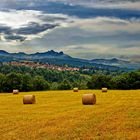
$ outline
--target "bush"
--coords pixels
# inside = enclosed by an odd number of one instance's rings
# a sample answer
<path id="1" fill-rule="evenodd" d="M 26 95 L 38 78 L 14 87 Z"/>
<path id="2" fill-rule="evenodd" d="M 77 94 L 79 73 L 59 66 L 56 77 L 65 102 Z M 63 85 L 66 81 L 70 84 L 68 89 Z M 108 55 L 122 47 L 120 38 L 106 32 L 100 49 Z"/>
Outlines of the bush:
<path id="1" fill-rule="evenodd" d="M 111 76 L 96 74 L 98 75 L 93 75 L 91 79 L 87 84 L 87 87 L 90 89 L 102 89 L 100 88 L 105 87 L 110 88 L 111 86 Z"/>
<path id="2" fill-rule="evenodd" d="M 48 83 L 44 78 L 40 76 L 36 76 L 33 80 L 33 90 L 38 91 L 42 90 L 46 90 L 50 89 L 50 87 Z"/>
<path id="3" fill-rule="evenodd" d="M 67 80 L 64 80 L 58 87 L 59 90 L 70 90 L 72 88 L 70 84 Z"/>

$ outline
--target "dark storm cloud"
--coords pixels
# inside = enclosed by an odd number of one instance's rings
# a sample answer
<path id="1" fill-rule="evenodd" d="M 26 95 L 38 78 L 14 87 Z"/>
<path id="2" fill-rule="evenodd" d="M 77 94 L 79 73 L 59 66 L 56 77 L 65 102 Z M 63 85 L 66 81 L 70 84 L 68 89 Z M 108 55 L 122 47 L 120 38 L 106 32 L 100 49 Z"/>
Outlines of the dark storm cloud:
<path id="1" fill-rule="evenodd" d="M 0 33 L 7 34 L 11 33 L 11 28 L 7 26 L 1 25 L 0 26 Z"/>
<path id="2" fill-rule="evenodd" d="M 105 16 L 121 18 L 125 18 L 140 17 L 140 1 L 138 0 L 2 0 L 1 3 L 1 8 L 15 9 L 20 10 L 37 10 L 52 13 L 61 13 L 66 14 L 72 16 L 76 16 L 82 18 L 88 18 L 101 16 Z M 92 6 L 93 4 L 93 8 Z"/>
<path id="3" fill-rule="evenodd" d="M 9 40 L 13 41 L 11 40 L 16 41 L 22 42 L 25 41 L 26 37 L 21 36 L 17 35 L 11 35 L 13 34 L 9 35 L 5 35 L 5 39 L 8 40 Z"/>
<path id="4" fill-rule="evenodd" d="M 26 35 L 37 34 L 45 31 L 51 29 L 55 28 L 55 27 L 59 25 L 55 24 L 57 25 L 53 24 L 45 24 L 41 25 L 37 23 L 29 23 L 26 27 L 22 27 L 18 29 L 12 31 L 17 34 Z"/>
<path id="5" fill-rule="evenodd" d="M 59 25 L 55 24 L 45 24 L 41 25 L 37 23 L 30 23 L 24 27 L 19 28 L 17 29 L 13 29 L 9 27 L 5 26 L 1 26 L 0 24 L 0 34 L 4 34 L 2 35 L 4 36 L 6 40 L 19 40 L 23 41 L 27 38 L 25 36 L 23 37 L 20 35 L 34 35 L 48 30 L 51 29 L 55 28 L 55 27 Z"/>

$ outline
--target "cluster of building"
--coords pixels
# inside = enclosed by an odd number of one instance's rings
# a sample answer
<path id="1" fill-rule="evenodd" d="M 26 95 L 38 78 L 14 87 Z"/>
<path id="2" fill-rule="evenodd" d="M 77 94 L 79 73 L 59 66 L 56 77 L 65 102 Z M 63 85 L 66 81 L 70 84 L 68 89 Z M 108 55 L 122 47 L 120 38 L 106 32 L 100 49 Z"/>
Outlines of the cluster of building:
<path id="1" fill-rule="evenodd" d="M 44 68 L 53 70 L 64 71 L 78 71 L 81 69 L 79 68 L 74 67 L 60 66 L 48 64 L 44 64 L 37 62 L 25 61 L 19 62 L 13 61 L 8 63 L 9 65 L 18 66 L 24 66 L 34 68 Z"/>

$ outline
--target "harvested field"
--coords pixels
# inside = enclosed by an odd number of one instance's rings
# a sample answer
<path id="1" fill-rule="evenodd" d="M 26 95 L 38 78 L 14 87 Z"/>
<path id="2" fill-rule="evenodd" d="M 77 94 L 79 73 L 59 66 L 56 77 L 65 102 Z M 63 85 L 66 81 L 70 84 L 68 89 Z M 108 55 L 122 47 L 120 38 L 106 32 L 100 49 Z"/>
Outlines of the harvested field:
<path id="1" fill-rule="evenodd" d="M 126 140 L 138 140 L 140 137 L 140 90 L 131 90 L 127 91 L 115 90 L 109 90 L 107 94 L 100 94 L 103 92 L 100 90 L 82 90 L 77 94 L 75 94 L 72 89 L 71 91 L 57 91 L 37 92 L 21 93 L 17 96 L 13 96 L 12 94 L 0 94 L 0 136 L 1 140 L 64 140 Z M 86 106 L 82 105 L 82 95 L 87 93 L 91 93 L 96 94 L 97 101 L 96 105 L 90 106 Z M 23 95 L 34 94 L 37 100 L 36 104 L 32 104 L 26 105 L 23 104 Z"/>

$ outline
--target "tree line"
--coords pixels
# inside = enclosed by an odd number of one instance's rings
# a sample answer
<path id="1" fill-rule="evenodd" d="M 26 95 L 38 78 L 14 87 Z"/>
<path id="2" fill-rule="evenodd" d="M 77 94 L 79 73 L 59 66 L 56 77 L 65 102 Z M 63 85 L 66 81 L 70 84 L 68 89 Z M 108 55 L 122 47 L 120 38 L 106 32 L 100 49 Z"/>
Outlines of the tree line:
<path id="1" fill-rule="evenodd" d="M 83 72 L 60 71 L 44 69 L 40 68 L 31 68 L 23 66 L 22 66 L 1 65 L 0 68 L 0 92 L 12 92 L 13 89 L 18 89 L 21 91 L 32 91 L 53 90 L 63 90 L 74 89 L 72 88 L 77 87 L 80 89 L 101 89 L 102 87 L 106 87 L 110 89 L 139 89 L 140 87 L 140 70 L 133 72 L 126 73 L 113 75 L 111 74 L 105 74 L 97 72 L 96 74 L 95 71 L 92 75 L 86 74 L 81 73 Z"/>
<path id="2" fill-rule="evenodd" d="M 110 89 L 120 89 L 125 90 L 136 89 L 140 89 L 140 70 L 138 71 L 132 72 L 120 74 L 115 76 L 100 74 L 96 74 L 92 76 L 91 80 L 87 83 L 87 87 L 90 89 L 101 89 L 102 87 L 106 87 Z"/>
<path id="3" fill-rule="evenodd" d="M 84 89 L 87 87 L 86 85 L 89 79 L 89 77 L 88 75 L 84 75 L 78 72 L 66 71 L 62 71 L 52 70 L 41 68 L 33 68 L 22 66 L 0 65 L 0 92 L 12 92 L 13 89 L 18 89 L 21 91 L 32 91 L 51 90 L 64 90 L 71 89 L 76 86 L 82 89 Z"/>

